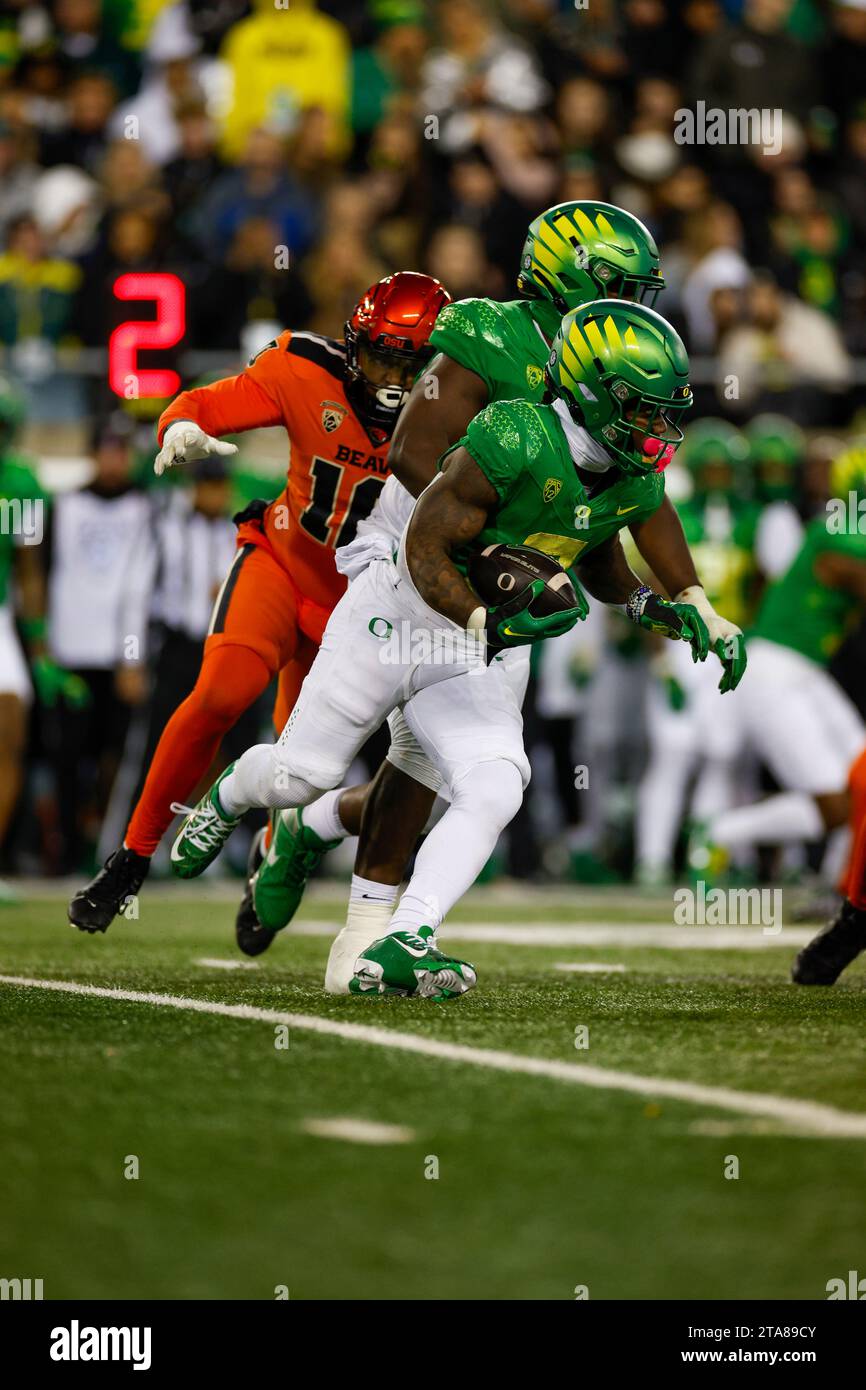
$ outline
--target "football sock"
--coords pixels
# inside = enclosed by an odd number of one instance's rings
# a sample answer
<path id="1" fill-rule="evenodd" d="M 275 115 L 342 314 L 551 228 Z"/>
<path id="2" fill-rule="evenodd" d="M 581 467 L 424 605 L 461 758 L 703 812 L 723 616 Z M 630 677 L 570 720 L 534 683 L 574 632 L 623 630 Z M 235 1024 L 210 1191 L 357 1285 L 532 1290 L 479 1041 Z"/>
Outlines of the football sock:
<path id="1" fill-rule="evenodd" d="M 341 788 L 327 792 L 305 808 L 303 818 L 304 824 L 322 840 L 328 842 L 346 838 L 349 833 L 340 820 L 339 811 L 339 802 L 346 788 Z"/>
<path id="2" fill-rule="evenodd" d="M 206 652 L 195 687 L 166 724 L 151 763 L 141 795 L 133 811 L 124 840 L 126 846 L 142 856 L 152 856 L 173 817 L 171 802 L 187 803 L 211 765 L 224 735 L 267 686 L 271 672 L 260 656 L 246 647 L 225 645 Z"/>
<path id="3" fill-rule="evenodd" d="M 825 832 L 823 820 L 814 798 L 806 792 L 787 792 L 775 795 L 756 803 L 727 811 L 711 819 L 708 828 L 709 838 L 724 847 L 732 849 L 743 845 L 776 844 L 799 840 L 810 841 L 821 839 Z"/>
<path id="4" fill-rule="evenodd" d="M 347 994 L 357 958 L 377 940 L 388 932 L 394 899 L 398 891 L 398 886 L 377 884 L 369 880 L 353 877 L 352 888 L 346 924 L 332 944 L 326 969 L 325 990 L 335 994 Z M 393 896 L 374 898 L 355 895 L 363 884 L 374 890 L 380 890 Z"/>
<path id="5" fill-rule="evenodd" d="M 390 922 L 389 931 L 417 931 L 423 926 L 438 927 L 451 908 L 473 884 L 495 848 L 500 834 L 519 809 L 523 793 L 521 773 L 515 764 L 503 760 L 486 762 L 474 766 L 454 784 L 452 801 L 442 818 L 429 834 L 418 852 L 413 875 Z"/>
<path id="6" fill-rule="evenodd" d="M 373 901 L 391 904 L 395 902 L 399 889 L 399 884 L 393 884 L 382 883 L 365 878 L 353 873 L 351 882 L 350 895 L 350 907 L 352 902 L 365 901 Z"/>
<path id="7" fill-rule="evenodd" d="M 290 773 L 276 761 L 274 744 L 260 744 L 249 748 L 237 761 L 234 768 L 219 785 L 219 802 L 227 817 L 237 817 L 254 806 L 263 808 L 278 807 L 306 806 L 323 795 L 323 789 L 315 787 L 304 779 Z"/>

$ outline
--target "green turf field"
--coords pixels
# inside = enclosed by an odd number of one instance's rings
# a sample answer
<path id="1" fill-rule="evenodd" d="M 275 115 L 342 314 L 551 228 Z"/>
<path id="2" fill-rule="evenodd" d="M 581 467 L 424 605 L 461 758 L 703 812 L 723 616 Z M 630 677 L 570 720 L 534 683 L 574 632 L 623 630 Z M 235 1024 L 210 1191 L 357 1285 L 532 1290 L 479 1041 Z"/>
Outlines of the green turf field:
<path id="1" fill-rule="evenodd" d="M 475 938 L 460 945 L 479 970 L 478 991 L 457 1002 L 327 999 L 319 989 L 329 942 L 326 923 L 339 920 L 343 900 L 319 896 L 301 911 L 302 934 L 283 937 L 255 968 L 228 970 L 201 961 L 235 960 L 230 899 L 208 889 L 144 892 L 138 922 L 117 922 L 103 939 L 83 936 L 66 926 L 63 901 L 43 898 L 0 911 L 0 974 L 291 1013 L 287 1048 L 279 1017 L 239 1017 L 0 982 L 0 1024 L 4 1085 L 1 1146 L 0 1277 L 43 1278 L 45 1298 L 273 1298 L 280 1285 L 301 1298 L 571 1298 L 585 1285 L 591 1298 L 825 1298 L 825 1285 L 866 1260 L 866 1109 L 863 969 L 854 969 L 835 990 L 797 990 L 786 982 L 793 946 L 783 938 L 757 949 L 659 947 L 651 923 L 671 926 L 671 902 L 615 890 L 555 899 L 474 892 L 456 915 L 447 939 L 517 928 L 521 944 Z M 634 929 L 620 944 L 522 943 L 544 923 Z M 334 1119 L 396 1127 L 390 1142 L 363 1143 L 310 1131 Z M 414 1039 L 506 1054 L 493 1069 L 474 1053 L 443 1056 L 409 1051 Z M 317 1019 L 375 1029 L 379 1042 L 312 1030 Z M 567 1075 L 529 1074 L 518 1069 L 526 1056 L 563 1065 Z M 573 963 L 624 966 L 615 973 L 567 972 L 555 967 Z M 664 1092 L 670 1078 L 701 1088 L 684 1099 Z M 591 1067 L 598 1085 L 574 1084 L 574 1067 Z M 752 1107 L 719 1091 L 764 1096 Z M 588 1029 L 589 1048 L 575 1049 L 576 1029 Z"/>

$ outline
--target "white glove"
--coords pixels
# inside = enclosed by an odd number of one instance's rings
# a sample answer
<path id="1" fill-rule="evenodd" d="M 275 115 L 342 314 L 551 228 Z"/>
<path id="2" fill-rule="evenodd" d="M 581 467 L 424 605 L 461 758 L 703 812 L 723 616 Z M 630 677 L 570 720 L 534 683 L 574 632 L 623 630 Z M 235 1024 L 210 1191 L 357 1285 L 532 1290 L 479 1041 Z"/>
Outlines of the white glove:
<path id="1" fill-rule="evenodd" d="M 194 421 L 182 420 L 171 423 L 164 433 L 162 446 L 154 461 L 154 470 L 157 476 L 161 476 L 167 468 L 182 463 L 196 460 L 212 455 L 228 456 L 237 453 L 237 446 L 208 435 Z"/>
<path id="2" fill-rule="evenodd" d="M 717 613 L 709 601 L 701 585 L 695 585 L 682 590 L 674 599 L 674 603 L 688 603 L 695 607 L 707 626 L 710 640 L 710 648 L 714 649 L 717 642 L 735 636 L 742 636 L 742 631 L 738 626 Z"/>

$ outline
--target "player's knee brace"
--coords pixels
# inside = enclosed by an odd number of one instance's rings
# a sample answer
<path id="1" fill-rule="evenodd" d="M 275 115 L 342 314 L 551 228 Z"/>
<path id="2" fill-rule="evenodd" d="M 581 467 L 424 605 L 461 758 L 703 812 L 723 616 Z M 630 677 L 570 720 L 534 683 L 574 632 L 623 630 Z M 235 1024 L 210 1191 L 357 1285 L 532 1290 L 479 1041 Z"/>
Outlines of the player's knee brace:
<path id="1" fill-rule="evenodd" d="M 452 789 L 452 804 L 469 812 L 479 825 L 497 833 L 507 826 L 520 808 L 523 798 L 523 776 L 516 764 L 502 759 L 474 764 L 455 780 Z"/>

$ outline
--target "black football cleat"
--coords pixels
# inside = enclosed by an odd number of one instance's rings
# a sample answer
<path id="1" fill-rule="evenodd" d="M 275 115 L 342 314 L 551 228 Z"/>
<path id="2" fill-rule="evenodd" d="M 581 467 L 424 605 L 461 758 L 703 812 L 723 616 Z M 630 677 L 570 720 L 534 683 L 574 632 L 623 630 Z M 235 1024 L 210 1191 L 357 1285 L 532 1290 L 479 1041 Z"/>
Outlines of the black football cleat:
<path id="1" fill-rule="evenodd" d="M 151 859 L 122 846 L 107 859 L 103 868 L 88 884 L 74 895 L 68 906 L 68 921 L 80 930 L 90 932 L 105 932 L 114 918 L 123 908 L 128 899 L 138 894 L 149 870 Z"/>
<path id="2" fill-rule="evenodd" d="M 254 835 L 250 848 L 247 865 L 247 878 L 244 894 L 237 912 L 235 926 L 236 941 L 239 948 L 244 954 L 253 957 L 260 955 L 270 946 L 276 934 L 261 925 L 256 914 L 253 897 L 253 879 L 263 860 L 265 851 L 264 844 L 266 829 L 262 828 Z"/>
<path id="3" fill-rule="evenodd" d="M 829 986 L 835 983 L 841 973 L 866 947 L 866 912 L 856 908 L 846 899 L 834 919 L 797 955 L 792 970 L 792 981 L 799 984 Z"/>

